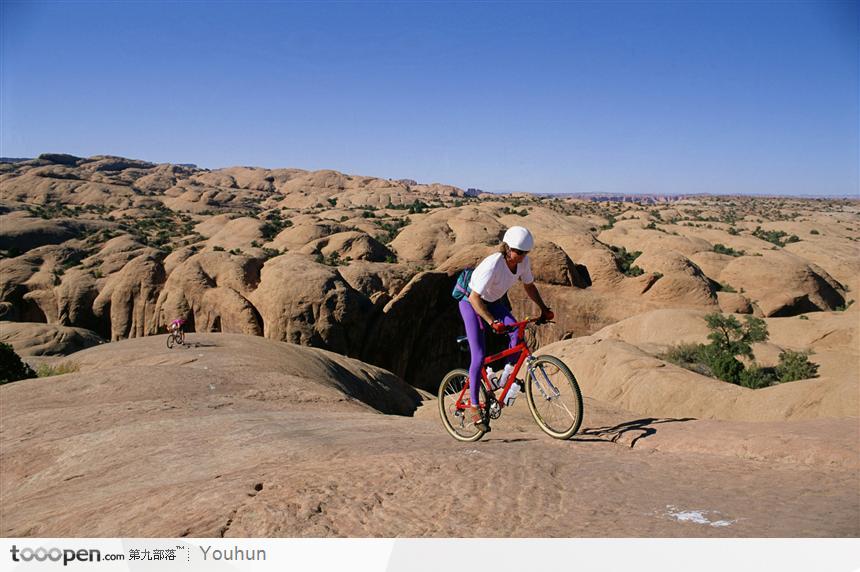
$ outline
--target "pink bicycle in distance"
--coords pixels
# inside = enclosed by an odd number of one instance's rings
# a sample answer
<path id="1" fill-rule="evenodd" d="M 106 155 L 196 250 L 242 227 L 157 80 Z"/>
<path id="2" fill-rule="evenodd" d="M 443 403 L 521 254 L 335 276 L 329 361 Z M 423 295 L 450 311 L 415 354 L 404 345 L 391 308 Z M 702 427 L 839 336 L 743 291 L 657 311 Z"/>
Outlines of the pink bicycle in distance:
<path id="1" fill-rule="evenodd" d="M 512 348 L 485 358 L 481 372 L 478 408 L 485 426 L 489 428 L 490 420 L 499 418 L 506 405 L 506 400 L 514 383 L 524 385 L 526 400 L 534 420 L 545 433 L 557 439 L 569 439 L 580 429 L 583 413 L 583 403 L 580 389 L 574 376 L 567 366 L 559 359 L 550 355 L 533 356 L 524 335 L 526 325 L 540 321 L 536 318 L 528 319 L 512 324 L 508 330 L 518 329 L 521 342 Z M 469 418 L 468 409 L 471 405 L 468 372 L 464 369 L 455 369 L 444 376 L 438 391 L 438 404 L 443 425 L 451 436 L 458 440 L 468 442 L 480 440 L 488 432 L 480 428 Z M 488 365 L 518 353 L 519 357 L 504 387 L 494 388 L 487 376 L 485 369 Z M 517 380 L 517 376 L 524 365 L 525 369 L 524 382 Z M 461 345 L 466 342 L 464 336 L 457 340 Z"/>

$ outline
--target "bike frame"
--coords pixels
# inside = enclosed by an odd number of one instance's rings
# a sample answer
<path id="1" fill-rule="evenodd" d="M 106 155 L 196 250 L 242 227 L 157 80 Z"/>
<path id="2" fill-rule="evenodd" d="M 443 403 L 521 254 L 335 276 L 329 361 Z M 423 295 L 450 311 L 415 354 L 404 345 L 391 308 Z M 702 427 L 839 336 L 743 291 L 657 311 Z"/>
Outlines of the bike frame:
<path id="1" fill-rule="evenodd" d="M 504 401 L 524 362 L 532 355 L 525 340 L 525 327 L 530 323 L 538 321 L 538 318 L 528 318 L 510 325 L 506 333 L 516 329 L 521 341 L 517 345 L 502 352 L 486 357 L 483 361 L 481 369 L 481 379 L 488 393 L 494 392 L 486 374 L 486 366 L 519 352 L 521 353 L 500 395 L 496 399 L 501 409 L 505 407 Z M 465 385 L 458 398 L 456 406 L 457 410 L 463 410 L 471 406 L 468 390 L 472 381 L 469 379 L 469 384 Z"/>

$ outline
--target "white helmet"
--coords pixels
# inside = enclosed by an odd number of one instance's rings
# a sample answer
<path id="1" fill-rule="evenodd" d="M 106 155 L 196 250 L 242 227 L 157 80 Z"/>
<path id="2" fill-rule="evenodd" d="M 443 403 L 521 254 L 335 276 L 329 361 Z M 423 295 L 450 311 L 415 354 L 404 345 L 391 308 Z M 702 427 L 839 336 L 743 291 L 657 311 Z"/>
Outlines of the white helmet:
<path id="1" fill-rule="evenodd" d="M 524 251 L 531 251 L 534 245 L 534 240 L 532 235 L 529 230 L 521 226 L 513 226 L 508 229 L 504 235 L 503 242 L 513 249 Z"/>

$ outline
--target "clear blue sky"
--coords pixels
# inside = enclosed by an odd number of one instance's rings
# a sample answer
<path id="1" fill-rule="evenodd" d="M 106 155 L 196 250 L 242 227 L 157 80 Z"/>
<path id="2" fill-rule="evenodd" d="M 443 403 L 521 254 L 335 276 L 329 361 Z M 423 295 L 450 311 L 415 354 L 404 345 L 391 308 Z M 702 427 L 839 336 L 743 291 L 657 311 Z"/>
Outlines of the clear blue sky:
<path id="1" fill-rule="evenodd" d="M 80 155 L 113 154 L 159 162 L 192 163 L 211 168 L 238 165 L 335 169 L 348 173 L 441 182 L 493 191 L 559 192 L 853 194 L 858 193 L 858 97 L 858 2 L 411 3 L 151 2 L 2 2 L 2 69 L 0 73 L 0 155 L 31 157 L 47 151 Z"/>

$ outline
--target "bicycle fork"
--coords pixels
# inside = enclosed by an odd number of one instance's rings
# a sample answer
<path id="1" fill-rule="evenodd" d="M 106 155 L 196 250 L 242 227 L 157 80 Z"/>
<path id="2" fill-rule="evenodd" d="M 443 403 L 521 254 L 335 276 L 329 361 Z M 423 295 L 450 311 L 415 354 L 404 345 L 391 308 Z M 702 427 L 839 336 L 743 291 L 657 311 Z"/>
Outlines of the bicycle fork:
<path id="1" fill-rule="evenodd" d="M 526 359 L 530 362 L 527 370 L 541 394 L 548 401 L 559 397 L 560 393 L 556 386 L 551 382 L 543 368 L 539 369 L 543 382 L 539 378 L 535 373 L 535 368 L 531 365 L 535 360 L 534 356 L 530 356 Z M 544 389 L 544 385 L 546 385 L 547 390 Z"/>

